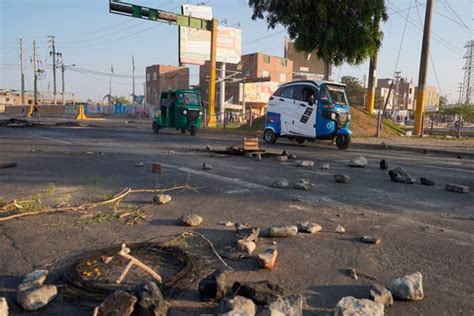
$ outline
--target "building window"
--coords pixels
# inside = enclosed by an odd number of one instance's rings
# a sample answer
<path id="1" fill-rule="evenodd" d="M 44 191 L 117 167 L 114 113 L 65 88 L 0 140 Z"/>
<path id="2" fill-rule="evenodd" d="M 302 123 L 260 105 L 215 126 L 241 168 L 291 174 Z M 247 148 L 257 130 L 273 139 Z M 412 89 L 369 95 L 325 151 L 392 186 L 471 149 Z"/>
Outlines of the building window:
<path id="1" fill-rule="evenodd" d="M 265 63 L 269 64 L 270 62 L 270 56 L 268 55 L 263 55 L 263 59 L 264 63 Z"/>
<path id="2" fill-rule="evenodd" d="M 153 81 L 157 80 L 157 73 L 155 70 L 153 73 L 153 79 L 151 80 L 155 80 Z"/>
<path id="3" fill-rule="evenodd" d="M 287 59 L 283 58 L 280 59 L 281 65 L 286 67 L 288 63 Z"/>
<path id="4" fill-rule="evenodd" d="M 150 73 L 147 73 L 146 76 L 146 80 L 147 82 L 150 81 Z"/>
<path id="5" fill-rule="evenodd" d="M 286 73 L 280 73 L 280 82 L 285 82 L 287 81 L 287 77 Z"/>
<path id="6" fill-rule="evenodd" d="M 267 71 L 262 71 L 262 77 L 265 78 L 269 78 L 270 77 L 270 73 Z"/>

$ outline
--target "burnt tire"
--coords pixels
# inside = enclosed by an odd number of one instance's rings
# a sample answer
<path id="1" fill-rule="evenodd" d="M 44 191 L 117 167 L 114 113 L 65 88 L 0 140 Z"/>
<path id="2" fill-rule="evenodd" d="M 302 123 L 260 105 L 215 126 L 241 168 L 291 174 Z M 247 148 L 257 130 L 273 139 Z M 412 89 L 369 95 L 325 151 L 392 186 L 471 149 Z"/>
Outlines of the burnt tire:
<path id="1" fill-rule="evenodd" d="M 351 136 L 347 134 L 340 134 L 336 136 L 336 145 L 338 149 L 340 149 L 344 150 L 348 149 L 349 145 L 351 141 Z"/>
<path id="2" fill-rule="evenodd" d="M 269 144 L 274 144 L 276 141 L 277 137 L 273 131 L 274 130 L 268 129 L 267 128 L 264 132 L 263 137 L 264 141 Z"/>

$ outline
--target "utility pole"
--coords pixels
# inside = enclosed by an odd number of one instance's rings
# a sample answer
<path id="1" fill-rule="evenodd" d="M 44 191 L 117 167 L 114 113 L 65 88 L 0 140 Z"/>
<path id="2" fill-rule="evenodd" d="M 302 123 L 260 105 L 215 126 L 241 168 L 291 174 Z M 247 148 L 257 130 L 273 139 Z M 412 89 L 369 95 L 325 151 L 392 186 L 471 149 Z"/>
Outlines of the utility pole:
<path id="1" fill-rule="evenodd" d="M 395 72 L 395 76 L 396 90 L 394 96 L 394 106 L 392 106 L 392 112 L 393 112 L 395 108 L 399 109 L 399 89 L 400 81 L 401 75 L 400 77 L 401 71 L 397 71 Z"/>
<path id="2" fill-rule="evenodd" d="M 216 18 L 211 19 L 212 27 L 211 34 L 211 38 L 210 67 L 210 71 L 209 94 L 209 120 L 208 127 L 215 127 L 216 122 L 215 111 L 216 79 L 216 58 L 217 42 L 218 22 Z"/>
<path id="3" fill-rule="evenodd" d="M 65 105 L 65 83 L 64 74 L 65 68 L 64 63 L 61 63 L 61 67 L 62 81 L 62 105 Z"/>
<path id="4" fill-rule="evenodd" d="M 418 91 L 416 109 L 415 122 L 414 131 L 415 135 L 422 135 L 422 126 L 424 114 L 425 96 L 424 90 L 425 88 L 427 74 L 429 58 L 430 35 L 431 31 L 431 21 L 433 9 L 433 0 L 427 0 L 424 28 L 423 37 L 420 65 L 418 85 Z"/>
<path id="5" fill-rule="evenodd" d="M 224 116 L 225 112 L 225 87 L 226 67 L 226 63 L 222 62 L 220 64 L 221 67 L 220 70 L 220 117 L 221 120 L 225 120 Z"/>
<path id="6" fill-rule="evenodd" d="M 132 56 L 132 104 L 135 104 L 135 66 L 133 54 Z"/>
<path id="7" fill-rule="evenodd" d="M 36 50 L 35 41 L 33 41 L 33 62 L 34 80 L 34 106 L 38 105 L 37 104 L 37 82 L 38 78 L 37 73 L 36 54 Z"/>
<path id="8" fill-rule="evenodd" d="M 50 41 L 52 45 L 52 51 L 49 52 L 50 56 L 52 56 L 53 64 L 53 104 L 55 105 L 57 104 L 56 99 L 56 58 L 58 54 L 58 57 L 60 53 L 57 53 L 56 55 L 55 44 L 55 36 L 53 35 L 51 35 L 47 37 L 50 37 L 51 39 Z"/>
<path id="9" fill-rule="evenodd" d="M 378 56 L 378 52 L 377 50 L 371 58 L 370 57 L 369 69 L 369 73 L 367 93 L 366 110 L 367 112 L 372 113 L 374 112 L 375 108 L 375 98 L 376 78 L 377 62 Z M 378 34 L 380 20 L 375 17 L 374 18 L 374 22 L 376 29 L 376 30 Z"/>
<path id="10" fill-rule="evenodd" d="M 25 111 L 24 106 L 24 67 L 23 62 L 24 58 L 23 53 L 23 40 L 24 39 L 20 38 L 20 67 L 21 91 L 21 103 L 22 113 L 26 112 Z"/>

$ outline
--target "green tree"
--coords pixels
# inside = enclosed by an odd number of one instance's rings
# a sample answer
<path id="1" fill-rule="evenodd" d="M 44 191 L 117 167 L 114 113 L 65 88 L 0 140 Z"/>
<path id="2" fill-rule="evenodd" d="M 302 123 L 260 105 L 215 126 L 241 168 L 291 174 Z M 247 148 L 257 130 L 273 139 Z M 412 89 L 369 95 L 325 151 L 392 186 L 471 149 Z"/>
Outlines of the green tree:
<path id="1" fill-rule="evenodd" d="M 458 105 L 460 106 L 456 106 L 446 107 L 440 110 L 441 114 L 452 116 L 457 115 L 462 115 L 464 121 L 470 122 L 474 122 L 474 106 L 470 105 Z"/>
<path id="2" fill-rule="evenodd" d="M 445 108 L 448 103 L 448 101 L 446 97 L 444 96 L 440 96 L 439 99 L 439 108 L 441 109 Z"/>
<path id="3" fill-rule="evenodd" d="M 113 99 L 115 103 L 126 104 L 130 104 L 130 101 L 127 97 L 123 96 L 116 96 L 114 97 L 113 98 Z"/>
<path id="4" fill-rule="evenodd" d="M 378 27 L 380 20 L 388 20 L 384 0 L 249 0 L 249 5 L 253 10 L 252 19 L 266 19 L 269 28 L 275 28 L 278 23 L 286 27 L 289 35 L 295 42 L 295 46 L 298 50 L 308 52 L 316 51 L 317 56 L 325 62 L 325 79 L 329 79 L 329 64 L 338 66 L 345 62 L 352 64 L 359 64 L 369 57 L 374 55 L 380 46 L 383 34 Z"/>
<path id="5" fill-rule="evenodd" d="M 366 88 L 365 90 L 361 83 L 357 78 L 350 76 L 345 76 L 341 78 L 341 82 L 345 84 L 346 86 L 346 93 L 349 100 L 350 105 L 353 106 L 358 106 L 363 107 L 366 93 Z"/>

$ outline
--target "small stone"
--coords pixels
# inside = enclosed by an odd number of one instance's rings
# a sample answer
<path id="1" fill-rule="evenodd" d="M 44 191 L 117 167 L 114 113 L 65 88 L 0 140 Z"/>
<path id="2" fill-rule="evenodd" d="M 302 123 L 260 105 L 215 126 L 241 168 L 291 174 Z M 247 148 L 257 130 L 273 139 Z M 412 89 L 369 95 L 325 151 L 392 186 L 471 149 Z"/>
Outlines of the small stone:
<path id="1" fill-rule="evenodd" d="M 144 163 L 142 162 L 137 162 L 133 165 L 136 167 L 144 167 Z"/>
<path id="2" fill-rule="evenodd" d="M 277 161 L 283 162 L 288 161 L 288 156 L 277 156 Z"/>
<path id="3" fill-rule="evenodd" d="M 9 312 L 8 304 L 7 300 L 3 297 L 0 297 L 0 315 L 3 316 L 8 316 Z"/>
<path id="4" fill-rule="evenodd" d="M 217 224 L 228 227 L 234 226 L 234 223 L 233 223 L 229 221 L 225 222 L 226 221 L 222 221 Z"/>
<path id="5" fill-rule="evenodd" d="M 245 227 L 239 226 L 239 222 L 237 225 L 236 223 L 236 231 L 235 235 L 238 240 L 242 240 L 249 241 L 257 242 L 260 234 L 260 229 L 257 227 Z"/>
<path id="6" fill-rule="evenodd" d="M 90 151 L 86 152 L 86 155 L 93 155 L 94 153 Z"/>
<path id="7" fill-rule="evenodd" d="M 311 234 L 315 234 L 321 231 L 322 229 L 322 228 L 319 224 L 307 221 L 302 223 L 299 226 L 299 230 L 302 232 Z"/>
<path id="8" fill-rule="evenodd" d="M 399 183 L 412 184 L 416 182 L 416 180 L 407 172 L 402 168 L 398 167 L 394 169 L 389 171 L 389 177 L 390 177 L 392 181 Z"/>
<path id="9" fill-rule="evenodd" d="M 106 298 L 99 306 L 99 314 L 104 316 L 113 315 L 128 316 L 132 314 L 134 310 L 135 303 L 137 302 L 137 298 L 133 295 L 129 294 L 129 293 L 122 290 L 117 290 Z"/>
<path id="10" fill-rule="evenodd" d="M 381 303 L 382 304 L 386 307 L 393 305 L 393 298 L 391 292 L 383 286 L 375 283 L 371 285 L 370 294 L 370 299 L 377 303 Z"/>
<path id="11" fill-rule="evenodd" d="M 358 156 L 360 157 L 355 158 L 350 161 L 350 167 L 362 168 L 366 166 L 367 166 L 368 162 L 366 158 L 362 156 Z"/>
<path id="12" fill-rule="evenodd" d="M 265 269 L 273 269 L 275 264 L 278 253 L 277 249 L 275 247 L 271 247 L 266 249 L 263 253 L 258 254 L 257 259 L 259 266 Z"/>
<path id="13" fill-rule="evenodd" d="M 262 157 L 260 153 L 256 154 L 255 160 L 257 161 L 261 161 L 262 159 Z"/>
<path id="14" fill-rule="evenodd" d="M 202 165 L 203 170 L 212 170 L 214 169 L 212 165 L 208 163 L 203 163 L 203 167 Z"/>
<path id="15" fill-rule="evenodd" d="M 242 240 L 238 240 L 237 242 L 237 246 L 239 250 L 248 254 L 248 255 L 252 255 L 253 252 L 256 248 L 256 244 L 254 241 Z"/>
<path id="16" fill-rule="evenodd" d="M 366 235 L 362 235 L 360 238 L 361 241 L 365 243 L 375 244 L 379 244 L 381 241 L 381 239 L 373 236 Z"/>
<path id="17" fill-rule="evenodd" d="M 275 301 L 279 298 L 284 294 L 284 289 L 278 285 L 267 281 L 259 281 L 255 282 L 247 282 L 245 283 L 235 282 L 232 287 L 233 293 L 235 295 L 239 295 L 252 300 L 255 304 L 260 305 L 268 305 Z"/>
<path id="18" fill-rule="evenodd" d="M 351 278 L 355 279 L 353 280 L 358 280 L 358 277 L 357 272 L 354 268 L 350 268 L 349 271 Z"/>
<path id="19" fill-rule="evenodd" d="M 297 159 L 297 155 L 295 154 L 290 154 L 289 157 L 291 159 Z"/>
<path id="20" fill-rule="evenodd" d="M 420 272 L 416 272 L 416 273 L 399 278 L 396 279 L 391 283 L 390 288 L 392 295 L 398 298 L 406 300 L 423 300 L 424 296 L 422 281 L 422 275 Z"/>
<path id="21" fill-rule="evenodd" d="M 388 162 L 384 159 L 383 158 L 380 162 L 380 168 L 381 170 L 385 170 L 388 169 Z"/>
<path id="22" fill-rule="evenodd" d="M 435 184 L 435 182 L 426 178 L 422 177 L 420 179 L 420 183 L 423 185 L 430 186 L 434 186 Z"/>
<path id="23" fill-rule="evenodd" d="M 160 194 L 153 196 L 153 202 L 158 205 L 165 204 L 171 201 L 171 199 L 172 199 L 170 195 Z"/>
<path id="24" fill-rule="evenodd" d="M 339 301 L 337 305 L 337 309 L 335 315 L 340 316 L 384 316 L 384 305 L 367 299 L 358 299 L 348 296 L 343 298 Z"/>
<path id="25" fill-rule="evenodd" d="M 295 166 L 302 167 L 313 167 L 314 165 L 314 161 L 308 160 L 296 160 L 295 164 L 297 165 Z"/>
<path id="26" fill-rule="evenodd" d="M 205 150 L 210 152 L 214 150 L 213 149 L 210 145 L 207 144 L 205 148 Z"/>
<path id="27" fill-rule="evenodd" d="M 221 301 L 219 305 L 219 315 L 223 316 L 224 315 L 237 315 L 254 316 L 256 312 L 256 307 L 254 303 L 251 299 L 246 298 L 242 296 L 236 296 L 234 299 L 226 298 Z"/>
<path id="28" fill-rule="evenodd" d="M 183 215 L 179 220 L 179 221 L 182 226 L 198 226 L 202 223 L 203 219 L 201 216 L 193 214 L 185 214 L 187 215 Z"/>
<path id="29" fill-rule="evenodd" d="M 334 176 L 335 182 L 340 183 L 347 183 L 351 180 L 350 176 L 346 175 L 339 174 L 335 175 Z"/>
<path id="30" fill-rule="evenodd" d="M 311 188 L 311 184 L 310 183 L 300 182 L 296 182 L 298 183 L 294 183 L 293 187 L 296 189 L 302 190 L 306 190 L 306 191 L 310 189 Z"/>
<path id="31" fill-rule="evenodd" d="M 295 225 L 289 225 L 291 226 L 274 227 L 270 227 L 269 231 L 268 229 L 268 234 L 264 234 L 268 237 L 273 238 L 278 237 L 276 238 L 285 237 L 293 237 L 297 235 L 298 231 L 298 227 Z"/>
<path id="32" fill-rule="evenodd" d="M 329 170 L 330 168 L 330 164 L 328 163 L 324 163 L 321 167 L 322 170 Z"/>
<path id="33" fill-rule="evenodd" d="M 289 186 L 288 180 L 284 178 L 280 178 L 282 179 L 278 179 L 272 183 L 271 187 L 276 188 L 288 188 Z"/>
<path id="34" fill-rule="evenodd" d="M 264 309 L 260 316 L 302 316 L 303 314 L 303 297 L 300 295 L 294 295 L 284 298 L 279 298 Z"/>
<path id="35" fill-rule="evenodd" d="M 346 231 L 346 230 L 343 226 L 339 225 L 337 225 L 336 229 L 335 227 L 335 232 L 338 233 L 345 233 Z"/>
<path id="36" fill-rule="evenodd" d="M 105 264 L 109 264 L 113 259 L 113 256 L 102 256 L 102 260 Z"/>
<path id="37" fill-rule="evenodd" d="M 449 191 L 459 193 L 467 193 L 470 191 L 470 187 L 468 186 L 453 184 L 446 184 L 446 188 L 445 186 L 446 191 Z"/>
<path id="38" fill-rule="evenodd" d="M 221 270 L 217 270 L 207 276 L 199 282 L 199 294 L 201 301 L 205 301 L 216 302 L 221 300 L 225 296 L 226 292 L 226 277 L 225 273 Z"/>
<path id="39" fill-rule="evenodd" d="M 157 163 L 153 163 L 155 164 L 152 164 L 152 173 L 154 173 L 161 174 L 162 172 L 162 168 L 161 164 Z"/>
<path id="40" fill-rule="evenodd" d="M 43 286 L 36 286 L 25 290 L 17 291 L 17 301 L 25 310 L 32 311 L 39 309 L 45 306 L 54 299 L 57 294 L 57 290 L 56 286 L 52 285 L 47 285 Z"/>
<path id="41" fill-rule="evenodd" d="M 167 311 L 168 307 L 159 288 L 155 282 L 150 281 L 140 285 L 135 288 L 135 294 L 138 300 L 135 306 L 136 307 L 137 315 L 142 316 L 148 315 L 152 316 L 166 316 Z"/>
<path id="42" fill-rule="evenodd" d="M 45 281 L 46 280 L 48 275 L 48 271 L 46 270 L 36 270 L 25 276 L 25 277 L 19 285 L 17 290 L 21 291 L 37 286 L 42 286 Z"/>

